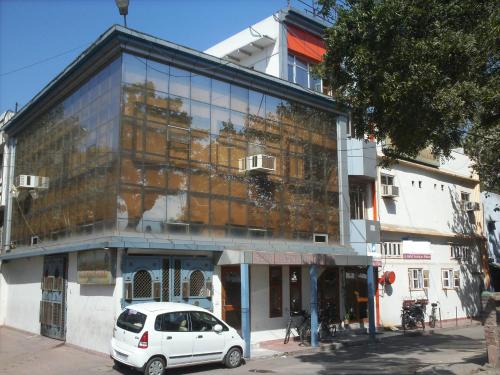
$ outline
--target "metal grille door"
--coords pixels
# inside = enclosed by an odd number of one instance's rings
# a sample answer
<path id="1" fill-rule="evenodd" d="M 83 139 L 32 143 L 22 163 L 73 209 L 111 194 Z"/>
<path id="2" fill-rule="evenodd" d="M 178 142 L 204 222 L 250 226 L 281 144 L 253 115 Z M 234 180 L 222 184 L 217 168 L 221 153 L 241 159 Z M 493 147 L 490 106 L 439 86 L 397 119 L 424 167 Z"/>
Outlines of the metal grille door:
<path id="1" fill-rule="evenodd" d="M 49 256 L 45 257 L 44 262 L 43 276 L 41 281 L 42 297 L 40 304 L 40 313 L 41 335 L 61 340 L 65 340 L 66 324 L 66 274 L 67 260 L 66 256 L 60 255 L 56 256 Z"/>

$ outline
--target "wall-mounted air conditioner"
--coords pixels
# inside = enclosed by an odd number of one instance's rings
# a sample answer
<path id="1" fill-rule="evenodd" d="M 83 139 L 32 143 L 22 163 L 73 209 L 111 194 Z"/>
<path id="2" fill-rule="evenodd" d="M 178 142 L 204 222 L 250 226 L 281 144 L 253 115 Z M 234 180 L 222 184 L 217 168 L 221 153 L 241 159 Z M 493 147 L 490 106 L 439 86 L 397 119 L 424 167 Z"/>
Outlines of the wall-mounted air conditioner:
<path id="1" fill-rule="evenodd" d="M 381 187 L 382 187 L 381 192 L 381 196 L 384 197 L 391 198 L 400 196 L 399 195 L 399 187 L 394 185 L 388 185 L 382 184 Z"/>
<path id="2" fill-rule="evenodd" d="M 480 203 L 476 202 L 468 201 L 464 201 L 463 203 L 462 201 L 463 208 L 467 211 L 479 211 L 480 209 Z"/>
<path id="3" fill-rule="evenodd" d="M 29 175 L 20 175 L 15 178 L 14 184 L 16 188 L 41 189 L 48 189 L 49 185 L 49 178 L 45 177 Z"/>
<path id="4" fill-rule="evenodd" d="M 262 154 L 256 154 L 258 155 L 247 156 L 249 157 L 239 159 L 239 171 L 242 172 L 254 171 L 268 173 L 274 172 L 276 169 L 276 157 Z"/>

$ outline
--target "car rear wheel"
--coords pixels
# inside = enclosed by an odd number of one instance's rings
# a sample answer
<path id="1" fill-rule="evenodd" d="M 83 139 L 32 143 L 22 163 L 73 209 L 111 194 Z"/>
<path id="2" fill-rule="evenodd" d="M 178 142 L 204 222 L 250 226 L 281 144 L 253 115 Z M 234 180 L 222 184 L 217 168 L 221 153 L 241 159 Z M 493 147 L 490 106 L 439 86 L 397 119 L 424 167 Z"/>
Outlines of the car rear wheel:
<path id="1" fill-rule="evenodd" d="M 163 375 L 165 374 L 165 370 L 166 364 L 164 359 L 160 357 L 152 357 L 147 363 L 144 369 L 144 375 Z"/>
<path id="2" fill-rule="evenodd" d="M 225 366 L 229 368 L 235 368 L 241 365 L 242 359 L 242 354 L 239 348 L 231 348 L 226 355 L 225 360 Z"/>

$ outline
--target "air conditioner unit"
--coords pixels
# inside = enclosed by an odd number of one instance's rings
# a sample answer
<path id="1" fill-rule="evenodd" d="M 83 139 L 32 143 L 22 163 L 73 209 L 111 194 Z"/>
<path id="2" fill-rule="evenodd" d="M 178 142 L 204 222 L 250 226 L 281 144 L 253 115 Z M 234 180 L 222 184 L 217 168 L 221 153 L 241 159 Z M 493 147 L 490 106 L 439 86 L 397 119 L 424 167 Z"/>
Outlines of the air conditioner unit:
<path id="1" fill-rule="evenodd" d="M 276 169 L 276 157 L 262 154 L 258 154 L 256 155 L 248 156 L 244 158 L 239 158 L 239 172 L 247 172 L 252 171 L 268 173 L 274 172 Z"/>
<path id="2" fill-rule="evenodd" d="M 476 211 L 480 210 L 480 204 L 477 202 L 468 201 L 464 201 L 463 203 L 462 201 L 463 207 L 466 211 Z"/>
<path id="3" fill-rule="evenodd" d="M 393 185 L 387 185 L 383 184 L 381 185 L 382 187 L 381 196 L 384 197 L 398 197 L 399 195 L 399 189 L 397 186 Z"/>
<path id="4" fill-rule="evenodd" d="M 29 175 L 20 175 L 15 178 L 15 184 L 14 182 L 15 187 L 19 188 L 38 189 L 48 189 L 49 185 L 49 178 L 45 177 Z"/>

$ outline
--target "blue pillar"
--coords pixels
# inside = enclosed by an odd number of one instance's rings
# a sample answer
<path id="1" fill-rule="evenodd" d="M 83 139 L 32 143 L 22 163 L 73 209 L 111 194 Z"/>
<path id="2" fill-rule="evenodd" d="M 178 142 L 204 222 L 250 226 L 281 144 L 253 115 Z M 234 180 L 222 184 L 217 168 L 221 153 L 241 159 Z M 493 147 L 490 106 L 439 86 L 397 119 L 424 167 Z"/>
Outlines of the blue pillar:
<path id="1" fill-rule="evenodd" d="M 367 272 L 368 300 L 368 309 L 369 331 L 370 339 L 375 340 L 376 331 L 375 322 L 375 315 L 374 296 L 375 292 L 374 279 L 374 273 L 373 264 L 369 264 Z"/>
<path id="2" fill-rule="evenodd" d="M 310 277 L 310 303 L 311 325 L 311 346 L 315 347 L 319 346 L 318 327 L 318 312 L 317 289 L 317 265 L 311 265 L 309 269 Z"/>
<path id="3" fill-rule="evenodd" d="M 240 264 L 241 282 L 241 321 L 242 335 L 245 342 L 245 352 L 243 353 L 245 358 L 250 358 L 250 347 L 251 343 L 250 336 L 250 313 L 249 309 L 250 305 L 250 295 L 249 272 L 249 264 Z"/>

